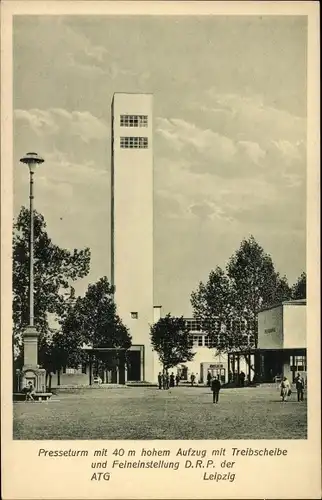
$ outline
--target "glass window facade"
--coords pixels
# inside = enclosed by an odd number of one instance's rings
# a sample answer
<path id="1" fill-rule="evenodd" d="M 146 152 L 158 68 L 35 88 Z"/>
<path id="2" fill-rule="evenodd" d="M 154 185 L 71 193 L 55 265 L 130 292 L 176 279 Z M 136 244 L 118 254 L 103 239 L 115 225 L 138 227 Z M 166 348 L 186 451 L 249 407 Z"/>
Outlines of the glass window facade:
<path id="1" fill-rule="evenodd" d="M 148 116 L 146 115 L 121 115 L 120 118 L 120 126 L 123 127 L 147 127 L 148 125 Z"/>
<path id="2" fill-rule="evenodd" d="M 202 330 L 200 321 L 193 319 L 187 319 L 186 322 L 186 326 L 191 332 L 196 331 L 200 331 Z"/>
<path id="3" fill-rule="evenodd" d="M 147 149 L 148 147 L 148 138 L 146 137 L 121 137 L 120 140 L 120 146 L 121 148 L 140 149 Z"/>

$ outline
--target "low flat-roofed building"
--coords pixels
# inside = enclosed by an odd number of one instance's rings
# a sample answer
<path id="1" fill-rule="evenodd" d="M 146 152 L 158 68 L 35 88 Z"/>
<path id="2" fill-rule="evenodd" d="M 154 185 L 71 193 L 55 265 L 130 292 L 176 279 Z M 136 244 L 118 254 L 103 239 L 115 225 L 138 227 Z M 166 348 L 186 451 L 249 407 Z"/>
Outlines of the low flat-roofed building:
<path id="1" fill-rule="evenodd" d="M 232 371 L 233 369 L 227 353 L 220 352 L 215 348 L 211 346 L 211 338 L 203 328 L 202 322 L 193 318 L 185 318 L 186 325 L 189 330 L 193 340 L 193 347 L 194 357 L 192 361 L 183 363 L 176 368 L 180 371 L 183 379 L 188 381 L 193 373 L 196 377 L 196 382 L 203 384 L 207 384 L 207 376 L 210 371 L 212 376 L 219 376 L 222 383 L 227 383 L 231 378 L 233 374 Z M 248 369 L 245 357 L 240 359 L 239 368 L 239 372 L 243 370 L 246 375 Z M 221 335 L 220 330 L 220 326 L 218 323 L 218 335 Z"/>
<path id="2" fill-rule="evenodd" d="M 299 372 L 306 377 L 307 366 L 306 355 L 307 334 L 306 329 L 306 299 L 297 300 L 285 301 L 278 305 L 263 309 L 258 314 L 258 352 L 260 356 L 260 375 L 262 381 L 271 381 L 277 376 L 286 376 L 292 383 Z"/>
<path id="3" fill-rule="evenodd" d="M 271 382 L 285 375 L 293 383 L 297 373 L 301 373 L 305 378 L 307 369 L 306 352 L 306 300 L 296 300 L 286 301 L 274 306 L 263 309 L 258 313 L 258 347 L 243 352 L 233 351 L 229 353 L 221 353 L 211 346 L 211 340 L 208 334 L 203 330 L 201 322 L 193 318 L 185 318 L 186 326 L 188 327 L 193 340 L 193 351 L 195 355 L 192 361 L 180 364 L 168 371 L 181 374 L 182 382 L 189 382 L 191 374 L 195 374 L 195 381 L 206 385 L 208 371 L 214 376 L 218 375 L 223 383 L 234 380 L 242 370 L 250 381 Z M 53 378 L 53 387 L 60 384 L 90 384 L 94 382 L 95 377 L 94 362 L 92 368 L 87 364 L 81 366 L 77 369 L 63 368 L 59 382 L 56 374 Z M 99 374 L 103 383 L 124 383 L 128 381 L 126 368 L 124 374 L 105 371 Z M 156 383 L 158 372 L 163 369 L 155 352 L 154 355 L 154 377 L 148 381 Z M 162 317 L 160 306 L 154 306 L 154 323 Z M 92 349 L 94 354 L 107 349 Z"/>

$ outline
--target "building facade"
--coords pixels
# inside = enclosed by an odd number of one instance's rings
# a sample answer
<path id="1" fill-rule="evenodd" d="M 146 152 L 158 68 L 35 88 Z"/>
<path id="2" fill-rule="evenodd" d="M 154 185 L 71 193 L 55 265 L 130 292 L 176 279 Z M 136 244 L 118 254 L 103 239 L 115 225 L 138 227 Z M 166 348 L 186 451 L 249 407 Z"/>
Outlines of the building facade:
<path id="1" fill-rule="evenodd" d="M 60 374 L 55 373 L 52 378 L 52 387 L 74 385 L 90 385 L 96 383 L 98 379 L 101 383 L 121 383 L 146 381 L 152 383 L 156 383 L 158 378 L 158 373 L 162 371 L 162 366 L 156 353 L 152 352 L 153 358 L 153 372 L 148 379 L 144 379 L 139 371 L 133 378 L 127 376 L 130 371 L 131 355 L 132 349 L 136 347 L 136 340 L 135 334 L 129 325 L 132 336 L 133 344 L 129 353 L 129 363 L 120 366 L 119 374 L 116 370 L 106 370 L 101 368 L 97 370 L 95 362 L 96 357 L 101 358 L 106 349 L 102 348 L 98 348 L 94 349 L 90 347 L 86 349 L 91 356 L 92 353 L 92 362 L 81 365 L 77 368 L 73 368 L 67 367 L 63 368 Z M 199 321 L 192 318 L 185 318 L 186 325 L 189 330 L 192 337 L 194 357 L 192 361 L 183 363 L 169 370 L 170 372 L 179 373 L 181 377 L 181 383 L 189 383 L 191 375 L 195 374 L 195 383 L 206 384 L 208 371 L 214 376 L 219 376 L 222 383 L 228 383 L 229 375 L 231 369 L 228 365 L 228 355 L 219 353 L 212 347 L 209 336 L 203 331 Z M 153 306 L 153 322 L 156 323 L 162 316 L 162 311 L 161 306 Z M 147 348 L 152 349 L 149 336 L 150 328 L 148 324 L 148 329 Z M 244 365 L 241 361 L 241 369 L 245 369 Z M 146 367 L 144 367 L 143 373 L 146 373 Z"/>
<path id="2" fill-rule="evenodd" d="M 306 300 L 292 300 L 260 311 L 258 315 L 258 349 L 250 349 L 247 361 L 244 353 L 234 352 L 227 354 L 221 354 L 211 347 L 209 336 L 203 330 L 200 322 L 192 318 L 186 318 L 185 321 L 193 340 L 193 351 L 195 355 L 192 361 L 180 364 L 171 371 L 180 374 L 183 383 L 189 381 L 192 373 L 196 378 L 196 382 L 206 384 L 208 371 L 213 375 L 219 375 L 223 384 L 232 380 L 232 375 L 236 375 L 243 371 L 252 382 L 256 374 L 256 382 L 271 382 L 286 375 L 290 382 L 294 382 L 296 374 L 301 373 L 306 379 L 307 371 L 306 344 Z M 59 384 L 64 385 L 87 385 L 95 382 L 95 366 L 86 364 L 76 369 L 66 368 L 61 372 Z M 125 377 L 118 380 L 116 374 L 109 372 L 103 373 L 99 372 L 102 383 L 125 382 Z M 162 368 L 155 354 L 153 361 L 154 372 L 149 382 L 156 382 L 158 373 Z M 153 322 L 157 322 L 161 315 L 161 307 L 157 306 L 154 310 Z M 53 378 L 53 388 L 58 384 L 57 373 Z"/>
<path id="3" fill-rule="evenodd" d="M 111 198 L 111 280 L 115 288 L 115 299 L 119 316 L 129 329 L 132 336 L 132 344 L 126 377 L 128 381 L 150 381 L 154 379 L 154 364 L 155 357 L 151 347 L 149 332 L 153 319 L 153 96 L 148 94 L 115 93 L 112 102 Z"/>
<path id="4" fill-rule="evenodd" d="M 276 306 L 262 310 L 258 315 L 258 350 L 260 357 L 260 375 L 262 381 L 272 381 L 275 376 L 287 376 L 292 383 L 297 373 L 300 373 L 306 377 L 307 368 L 306 353 L 306 344 L 307 340 L 306 329 L 306 300 L 296 300 L 286 301 Z"/>
<path id="5" fill-rule="evenodd" d="M 202 384 L 207 383 L 207 374 L 210 372 L 212 376 L 219 376 L 222 383 L 228 383 L 231 379 L 234 369 L 232 365 L 233 359 L 229 359 L 228 353 L 221 353 L 211 346 L 211 337 L 203 330 L 201 322 L 193 318 L 185 318 L 186 325 L 190 332 L 193 342 L 193 348 L 194 356 L 193 360 L 182 364 L 177 367 L 181 374 L 183 379 L 189 381 L 191 374 L 195 375 L 198 382 Z M 247 364 L 244 357 L 240 359 L 238 370 L 239 372 L 244 371 L 245 375 L 247 372 Z"/>

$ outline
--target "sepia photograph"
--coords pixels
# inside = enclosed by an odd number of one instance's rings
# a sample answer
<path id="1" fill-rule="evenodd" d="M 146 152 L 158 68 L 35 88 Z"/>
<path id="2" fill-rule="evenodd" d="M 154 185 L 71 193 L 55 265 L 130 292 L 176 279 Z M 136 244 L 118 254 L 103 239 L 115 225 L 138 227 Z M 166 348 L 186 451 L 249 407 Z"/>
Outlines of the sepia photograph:
<path id="1" fill-rule="evenodd" d="M 19 440 L 156 440 L 307 439 L 308 379 L 306 311 L 306 252 L 307 16 L 46 16 L 20 15 L 13 18 L 13 216 L 12 238 L 13 396 L 13 438 Z"/>
<path id="2" fill-rule="evenodd" d="M 316 2 L 34 1 L 3 1 L 1 7 L 1 448 L 2 497 L 6 500 L 150 499 L 319 498 L 321 491 L 320 241 L 319 112 L 319 20 Z"/>

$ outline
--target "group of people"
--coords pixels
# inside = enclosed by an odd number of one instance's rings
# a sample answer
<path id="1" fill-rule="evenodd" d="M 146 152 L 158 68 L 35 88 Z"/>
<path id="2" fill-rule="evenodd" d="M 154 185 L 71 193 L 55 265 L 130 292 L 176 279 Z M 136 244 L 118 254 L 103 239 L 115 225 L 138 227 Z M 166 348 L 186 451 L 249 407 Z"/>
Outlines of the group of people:
<path id="1" fill-rule="evenodd" d="M 179 373 L 175 376 L 173 372 L 169 375 L 167 371 L 159 372 L 158 377 L 158 384 L 159 390 L 165 390 L 179 385 L 181 379 Z M 213 403 L 219 403 L 219 393 L 221 388 L 221 384 L 219 376 L 214 377 L 210 372 L 208 372 L 207 379 L 207 385 L 210 387 L 213 394 Z M 190 377 L 190 383 L 192 387 L 195 384 L 196 376 L 192 373 Z"/>
<path id="2" fill-rule="evenodd" d="M 179 385 L 181 378 L 179 374 L 175 376 L 173 372 L 169 375 L 167 371 L 159 372 L 158 377 L 158 383 L 159 389 L 168 389 Z M 209 371 L 207 375 L 207 385 L 211 390 L 213 394 L 213 403 L 218 404 L 219 400 L 219 395 L 221 387 L 221 383 L 219 375 L 215 376 Z M 282 402 L 286 402 L 291 395 L 292 391 L 290 382 L 286 376 L 284 376 L 280 384 L 280 396 Z M 295 383 L 297 394 L 297 401 L 300 402 L 304 401 L 305 380 L 299 372 L 295 379 Z M 245 383 L 245 375 L 242 371 L 239 375 L 240 386 L 243 387 Z M 190 377 L 190 383 L 192 387 L 195 384 L 196 376 L 192 373 Z"/>
<path id="3" fill-rule="evenodd" d="M 163 389 L 168 389 L 179 385 L 181 378 L 178 372 L 175 376 L 173 372 L 169 375 L 170 374 L 166 371 L 162 372 L 159 372 L 158 377 L 158 385 L 160 390 Z M 193 386 L 196 384 L 197 376 L 193 373 L 191 373 L 190 378 L 190 385 Z"/>
<path id="4" fill-rule="evenodd" d="M 169 375 L 170 374 L 166 371 L 162 372 L 159 372 L 158 377 L 158 386 L 160 390 L 163 389 L 165 390 L 179 385 L 180 379 L 179 373 L 175 376 L 173 372 Z"/>
<path id="5" fill-rule="evenodd" d="M 249 376 L 246 376 L 245 372 L 242 371 L 233 373 L 234 372 L 229 371 L 228 376 L 228 383 L 232 384 L 236 384 L 237 386 L 244 387 L 247 380 L 248 384 L 250 380 Z"/>
<path id="6" fill-rule="evenodd" d="M 287 402 L 292 393 L 291 386 L 291 385 L 287 377 L 284 376 L 280 384 L 280 391 L 281 401 L 283 402 Z M 303 376 L 302 377 L 300 373 L 298 373 L 295 379 L 295 383 L 297 394 L 297 401 L 300 402 L 304 401 L 304 396 L 305 382 Z"/>

